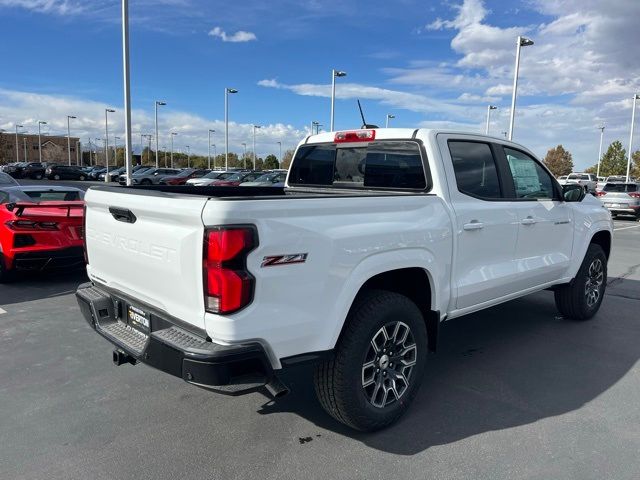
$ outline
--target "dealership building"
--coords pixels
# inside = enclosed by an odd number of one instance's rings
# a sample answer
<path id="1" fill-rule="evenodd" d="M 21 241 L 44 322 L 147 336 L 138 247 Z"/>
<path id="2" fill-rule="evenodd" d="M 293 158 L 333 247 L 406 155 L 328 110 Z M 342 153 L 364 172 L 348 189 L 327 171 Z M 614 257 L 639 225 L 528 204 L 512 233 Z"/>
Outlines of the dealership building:
<path id="1" fill-rule="evenodd" d="M 0 164 L 4 164 L 18 161 L 21 162 L 36 162 L 40 160 L 40 157 L 37 134 L 22 134 L 18 133 L 16 143 L 16 134 L 8 132 L 2 132 L 0 135 Z M 41 160 L 44 162 L 64 164 L 68 162 L 68 145 L 66 136 L 61 136 L 41 135 Z M 71 136 L 70 141 L 71 158 L 72 164 L 80 163 L 81 147 L 80 138 Z"/>

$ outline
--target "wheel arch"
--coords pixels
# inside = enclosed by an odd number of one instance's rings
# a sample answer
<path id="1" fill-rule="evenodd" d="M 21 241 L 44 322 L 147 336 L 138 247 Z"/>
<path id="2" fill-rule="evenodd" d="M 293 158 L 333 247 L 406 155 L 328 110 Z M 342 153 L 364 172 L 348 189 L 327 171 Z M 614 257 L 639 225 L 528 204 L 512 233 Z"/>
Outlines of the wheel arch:
<path id="1" fill-rule="evenodd" d="M 612 236 L 610 231 L 606 230 L 602 230 L 595 233 L 590 240 L 589 244 L 596 244 L 602 247 L 608 260 L 610 255 L 611 249 Z"/>

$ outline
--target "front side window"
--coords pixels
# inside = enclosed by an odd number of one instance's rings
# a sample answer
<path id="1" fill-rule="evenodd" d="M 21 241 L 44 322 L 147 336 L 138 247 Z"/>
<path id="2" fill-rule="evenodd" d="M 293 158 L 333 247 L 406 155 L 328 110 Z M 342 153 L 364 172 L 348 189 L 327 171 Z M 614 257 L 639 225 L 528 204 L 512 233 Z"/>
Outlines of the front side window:
<path id="1" fill-rule="evenodd" d="M 513 179 L 515 191 L 515 198 L 522 199 L 552 199 L 555 197 L 554 193 L 553 180 L 549 174 L 538 162 L 528 155 L 522 152 L 505 147 L 504 150 L 511 174 Z"/>
<path id="2" fill-rule="evenodd" d="M 496 164 L 489 144 L 485 143 L 465 141 L 450 141 L 448 143 L 456 179 L 458 190 L 462 193 L 483 199 L 497 199 L 502 197 Z"/>

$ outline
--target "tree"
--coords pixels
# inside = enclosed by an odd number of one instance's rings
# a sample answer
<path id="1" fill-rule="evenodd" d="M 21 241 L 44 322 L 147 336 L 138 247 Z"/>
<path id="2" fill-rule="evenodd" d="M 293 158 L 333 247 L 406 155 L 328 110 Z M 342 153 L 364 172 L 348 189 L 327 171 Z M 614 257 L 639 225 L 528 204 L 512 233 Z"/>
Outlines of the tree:
<path id="1" fill-rule="evenodd" d="M 558 146 L 549 150 L 548 151 L 544 160 L 544 163 L 556 177 L 570 174 L 573 170 L 574 166 L 571 153 L 564 149 L 563 145 L 558 145 Z"/>
<path id="2" fill-rule="evenodd" d="M 294 150 L 289 149 L 284 152 L 282 161 L 281 168 L 285 169 L 289 169 L 291 163 L 293 158 L 294 152 Z"/>
<path id="3" fill-rule="evenodd" d="M 632 162 L 630 176 L 631 176 L 637 179 L 640 179 L 640 150 L 636 150 L 632 155 Z"/>
<path id="4" fill-rule="evenodd" d="M 611 143 L 606 152 L 603 156 L 600 163 L 600 175 L 605 177 L 613 175 L 626 175 L 626 164 L 627 166 L 626 152 L 620 141 L 617 140 Z"/>
<path id="5" fill-rule="evenodd" d="M 276 156 L 272 154 L 270 154 L 265 158 L 263 166 L 264 169 L 275 169 L 279 168 L 279 164 L 278 160 Z"/>

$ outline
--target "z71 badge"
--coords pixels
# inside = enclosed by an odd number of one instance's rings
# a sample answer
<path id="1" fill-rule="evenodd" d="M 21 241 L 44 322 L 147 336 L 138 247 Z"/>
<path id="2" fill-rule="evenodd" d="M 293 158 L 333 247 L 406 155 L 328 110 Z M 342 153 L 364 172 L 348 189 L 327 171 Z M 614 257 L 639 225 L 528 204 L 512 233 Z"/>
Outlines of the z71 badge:
<path id="1" fill-rule="evenodd" d="M 269 256 L 265 256 L 262 262 L 261 267 L 265 267 L 285 265 L 294 264 L 305 263 L 308 256 L 308 253 L 300 253 L 296 254 L 277 255 Z"/>

